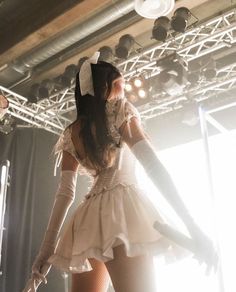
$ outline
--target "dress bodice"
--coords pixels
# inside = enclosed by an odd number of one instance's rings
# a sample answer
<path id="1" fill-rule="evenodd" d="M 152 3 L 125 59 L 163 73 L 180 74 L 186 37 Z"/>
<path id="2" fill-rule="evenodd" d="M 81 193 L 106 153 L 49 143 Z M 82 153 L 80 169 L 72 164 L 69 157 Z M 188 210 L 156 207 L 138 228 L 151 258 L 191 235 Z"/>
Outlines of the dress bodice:
<path id="1" fill-rule="evenodd" d="M 136 183 L 135 170 L 135 165 L 136 159 L 126 144 L 122 140 L 119 130 L 120 126 L 125 122 L 127 122 L 129 126 L 130 119 L 134 116 L 140 120 L 140 115 L 136 108 L 125 98 L 118 98 L 110 101 L 106 103 L 106 111 L 108 123 L 108 130 L 114 141 L 114 142 L 121 147 L 115 147 L 115 162 L 111 167 L 105 168 L 98 172 L 93 167 L 87 158 L 81 159 L 79 158 L 74 146 L 71 136 L 72 132 L 70 126 L 65 130 L 57 142 L 55 152 L 62 152 L 62 150 L 69 152 L 79 163 L 79 173 L 89 175 L 93 177 L 93 183 L 88 196 L 99 193 L 104 190 L 112 188 L 118 184 L 131 184 Z"/>

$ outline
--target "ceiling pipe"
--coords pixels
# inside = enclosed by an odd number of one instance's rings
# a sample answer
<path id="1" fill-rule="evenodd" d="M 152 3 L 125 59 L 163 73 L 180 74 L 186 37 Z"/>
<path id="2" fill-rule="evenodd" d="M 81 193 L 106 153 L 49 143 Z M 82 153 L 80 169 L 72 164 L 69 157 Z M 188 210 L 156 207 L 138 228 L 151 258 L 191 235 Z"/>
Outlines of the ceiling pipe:
<path id="1" fill-rule="evenodd" d="M 122 1 L 112 2 L 114 3 L 96 15 L 81 23 L 60 35 L 52 40 L 50 40 L 45 44 L 20 57 L 14 61 L 11 65 L 13 69 L 22 74 L 23 74 L 53 56 L 86 37 L 91 34 L 95 32 L 114 21 L 134 10 L 134 0 L 126 0 Z"/>

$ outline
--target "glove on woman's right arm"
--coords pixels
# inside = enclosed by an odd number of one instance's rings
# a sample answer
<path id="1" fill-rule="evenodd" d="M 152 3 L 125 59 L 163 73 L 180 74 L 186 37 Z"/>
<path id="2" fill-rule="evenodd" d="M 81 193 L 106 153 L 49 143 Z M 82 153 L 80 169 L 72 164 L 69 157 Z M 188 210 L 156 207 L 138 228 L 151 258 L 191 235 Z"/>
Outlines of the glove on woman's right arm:
<path id="1" fill-rule="evenodd" d="M 56 194 L 54 203 L 53 207 L 46 232 L 38 254 L 33 264 L 31 277 L 28 282 L 23 292 L 35 292 L 40 283 L 42 282 L 46 283 L 46 276 L 50 269 L 50 264 L 47 262 L 49 258 L 54 252 L 56 246 L 57 238 L 63 223 L 67 214 L 69 208 L 74 200 L 76 183 L 77 179 L 77 172 L 69 170 L 63 170 L 61 174 L 60 184 Z"/>
<path id="2" fill-rule="evenodd" d="M 147 139 L 141 139 L 132 146 L 131 150 L 144 168 L 146 172 L 153 182 L 175 211 L 177 214 L 183 221 L 187 227 L 191 228 L 194 221 L 188 211 L 179 195 L 177 190 L 171 177 L 166 169 L 158 158 L 153 148 Z"/>
<path id="3" fill-rule="evenodd" d="M 212 242 L 201 230 L 194 221 L 192 217 L 189 213 L 177 191 L 173 181 L 166 169 L 158 158 L 151 144 L 147 138 L 137 119 L 133 119 L 126 125 L 124 125 L 123 132 L 123 138 L 129 146 L 131 150 L 144 168 L 146 172 L 156 186 L 182 220 L 188 229 L 192 239 L 190 240 L 184 239 L 185 243 L 184 246 L 191 246 L 191 248 L 199 262 L 204 261 L 209 269 L 213 267 L 216 269 L 218 257 Z M 172 239 L 176 237 L 178 233 L 174 233 L 170 230 L 166 230 Z M 178 239 L 176 243 L 183 241 L 183 237 Z"/>

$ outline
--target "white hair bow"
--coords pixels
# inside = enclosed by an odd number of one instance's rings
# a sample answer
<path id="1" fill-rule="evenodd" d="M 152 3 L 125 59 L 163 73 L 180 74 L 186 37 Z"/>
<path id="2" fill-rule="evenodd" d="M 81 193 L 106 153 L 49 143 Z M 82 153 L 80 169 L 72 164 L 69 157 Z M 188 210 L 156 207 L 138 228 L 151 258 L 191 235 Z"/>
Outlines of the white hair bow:
<path id="1" fill-rule="evenodd" d="M 97 64 L 98 59 L 100 55 L 100 52 L 95 52 L 92 57 L 88 58 L 90 59 L 85 60 L 81 67 L 79 75 L 80 88 L 82 96 L 88 94 L 94 96 L 94 89 L 92 75 L 91 64 Z"/>

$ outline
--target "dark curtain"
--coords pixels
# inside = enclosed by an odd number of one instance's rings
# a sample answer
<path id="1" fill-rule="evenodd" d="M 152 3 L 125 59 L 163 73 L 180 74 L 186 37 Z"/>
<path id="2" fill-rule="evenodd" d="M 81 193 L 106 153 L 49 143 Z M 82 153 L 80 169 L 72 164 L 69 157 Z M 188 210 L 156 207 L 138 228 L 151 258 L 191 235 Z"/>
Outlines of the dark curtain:
<path id="1" fill-rule="evenodd" d="M 7 159 L 10 160 L 10 185 L 8 188 L 5 219 L 5 228 L 3 242 L 1 271 L 0 282 L 0 291 L 5 292 L 21 292 L 30 274 L 32 263 L 38 251 L 48 220 L 53 202 L 59 179 L 59 173 L 55 178 L 53 174 L 54 164 L 54 158 L 52 152 L 53 147 L 58 137 L 41 129 L 17 129 L 8 135 L 0 134 L 0 161 Z M 41 285 L 39 291 L 54 291 L 61 292 L 66 291 L 64 279 L 61 273 L 52 269 L 47 278 L 49 280 L 47 285 Z M 89 181 L 86 177 L 79 177 L 77 187 L 79 184 L 79 193 L 71 211 L 75 208 L 78 202 L 87 190 Z"/>

